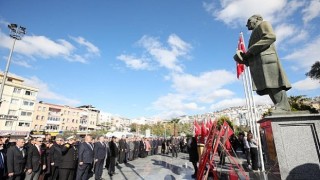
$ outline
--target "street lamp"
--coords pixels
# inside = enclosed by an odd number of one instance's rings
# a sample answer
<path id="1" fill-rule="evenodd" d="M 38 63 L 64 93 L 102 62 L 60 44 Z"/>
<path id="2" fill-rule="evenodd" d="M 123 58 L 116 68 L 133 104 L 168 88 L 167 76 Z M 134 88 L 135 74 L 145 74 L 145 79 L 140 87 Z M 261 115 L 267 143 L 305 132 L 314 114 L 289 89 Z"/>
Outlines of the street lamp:
<path id="1" fill-rule="evenodd" d="M 13 38 L 13 44 L 11 49 L 10 52 L 7 62 L 6 67 L 2 81 L 1 85 L 0 96 L 0 107 L 2 102 L 2 97 L 4 89 L 5 83 L 7 76 L 10 64 L 11 59 L 15 44 L 16 40 L 21 40 L 22 37 L 25 33 L 26 35 L 26 28 L 18 25 L 16 24 L 9 24 L 8 27 L 10 30 L 10 37 Z"/>

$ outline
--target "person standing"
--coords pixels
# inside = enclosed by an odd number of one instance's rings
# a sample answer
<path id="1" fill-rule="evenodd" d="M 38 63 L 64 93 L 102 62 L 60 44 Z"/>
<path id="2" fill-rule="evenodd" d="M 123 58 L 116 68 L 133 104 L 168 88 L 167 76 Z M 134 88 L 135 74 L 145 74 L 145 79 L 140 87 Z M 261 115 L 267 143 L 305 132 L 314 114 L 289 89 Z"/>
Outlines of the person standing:
<path id="1" fill-rule="evenodd" d="M 172 153 L 172 157 L 176 157 L 176 159 L 178 155 L 177 151 L 178 141 L 177 143 L 177 138 L 172 136 L 171 141 L 171 147 Z"/>
<path id="2" fill-rule="evenodd" d="M 76 167 L 77 167 L 78 157 L 78 151 L 75 145 L 76 141 L 76 138 L 73 136 L 71 136 L 67 138 L 67 143 L 61 146 L 61 151 L 62 155 L 61 158 L 61 162 L 59 166 L 59 180 L 74 180 Z"/>
<path id="3" fill-rule="evenodd" d="M 253 135 L 252 133 L 248 133 L 248 140 L 247 138 L 250 148 L 250 152 L 252 163 L 252 170 L 258 170 L 258 144 L 256 140 L 254 138 L 253 140 Z"/>
<path id="4" fill-rule="evenodd" d="M 121 139 L 119 141 L 119 152 L 120 150 L 119 155 L 119 164 L 121 164 L 125 161 L 126 147 L 126 142 L 124 134 Z"/>
<path id="5" fill-rule="evenodd" d="M 251 162 L 250 147 L 248 141 L 248 133 L 246 132 L 244 132 L 244 136 L 243 141 L 245 152 L 246 159 L 247 161 L 248 169 L 252 169 Z"/>
<path id="6" fill-rule="evenodd" d="M 115 172 L 116 159 L 118 156 L 119 151 L 118 147 L 116 143 L 116 137 L 114 136 L 112 136 L 112 138 L 110 142 L 109 141 L 110 157 L 110 162 L 108 172 L 109 176 L 112 176 Z"/>
<path id="7" fill-rule="evenodd" d="M 85 137 L 85 141 L 79 145 L 78 158 L 78 166 L 76 178 L 78 180 L 88 180 L 89 178 L 89 172 L 91 169 L 94 159 L 93 150 L 94 148 L 91 142 L 92 142 L 92 136 L 90 135 L 86 135 Z"/>
<path id="8" fill-rule="evenodd" d="M 5 177 L 7 173 L 5 172 L 7 172 L 6 169 L 7 169 L 6 164 L 6 159 L 5 159 L 6 157 L 4 151 L 4 141 L 3 143 L 2 138 L 0 135 L 0 179 L 4 179 L 7 177 Z"/>
<path id="9" fill-rule="evenodd" d="M 98 180 L 102 179 L 102 175 L 103 169 L 104 160 L 107 154 L 107 148 L 104 141 L 104 137 L 102 136 L 100 136 L 94 146 L 94 155 L 95 169 L 94 167 L 95 175 L 95 179 Z"/>
<path id="10" fill-rule="evenodd" d="M 25 140 L 23 139 L 17 139 L 16 144 L 16 146 L 14 146 L 10 147 L 7 151 L 7 165 L 8 179 L 11 180 L 23 180 L 24 178 L 24 174 L 26 162 L 27 153 L 25 149 L 24 148 Z M 0 161 L 1 161 L 1 158 L 4 158 L 4 155 L 0 153 Z M 2 166 L 4 166 L 4 160 Z M 1 162 L 0 162 L 0 166 L 1 166 Z"/>
<path id="11" fill-rule="evenodd" d="M 28 150 L 27 154 L 27 158 L 26 169 L 27 169 L 26 176 L 25 180 L 38 180 L 41 171 L 46 169 L 46 154 L 45 149 L 42 149 L 42 145 L 43 139 L 41 138 L 37 138 L 35 142 L 35 145 L 30 147 Z"/>
<path id="12" fill-rule="evenodd" d="M 49 150 L 50 152 L 50 159 L 51 163 L 50 164 L 52 168 L 51 171 L 51 179 L 54 180 L 58 179 L 59 177 L 59 167 L 61 163 L 62 155 L 61 148 L 64 143 L 64 139 L 61 137 L 56 137 L 56 143 L 55 143 L 51 146 Z"/>
<path id="13" fill-rule="evenodd" d="M 193 165 L 195 171 L 193 175 L 192 174 L 192 178 L 195 178 L 197 176 L 198 166 L 197 168 L 197 163 L 199 160 L 199 156 L 197 150 L 197 142 L 195 137 L 192 137 L 189 142 L 187 148 L 188 146 L 189 160 Z"/>

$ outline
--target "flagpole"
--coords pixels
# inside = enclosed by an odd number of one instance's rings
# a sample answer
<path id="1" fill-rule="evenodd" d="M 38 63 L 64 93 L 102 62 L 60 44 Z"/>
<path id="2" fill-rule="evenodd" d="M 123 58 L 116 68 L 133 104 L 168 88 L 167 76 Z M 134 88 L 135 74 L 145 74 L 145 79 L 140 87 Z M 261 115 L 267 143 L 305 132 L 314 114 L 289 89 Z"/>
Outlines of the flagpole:
<path id="1" fill-rule="evenodd" d="M 259 126 L 257 122 L 258 118 L 259 119 L 255 103 L 253 96 L 253 90 L 252 85 L 251 74 L 248 72 L 250 71 L 249 67 L 246 67 L 245 74 L 247 76 L 249 83 L 248 87 L 250 88 L 249 91 L 250 91 L 249 96 L 250 96 L 249 101 L 251 100 L 253 109 L 254 120 L 253 125 L 254 125 L 256 140 L 257 138 L 259 152 L 261 164 L 261 169 L 264 173 L 265 170 L 263 157 L 262 150 L 261 139 L 260 135 Z M 241 31 L 241 36 L 243 40 L 243 34 Z M 244 44 L 244 41 L 243 42 Z"/>

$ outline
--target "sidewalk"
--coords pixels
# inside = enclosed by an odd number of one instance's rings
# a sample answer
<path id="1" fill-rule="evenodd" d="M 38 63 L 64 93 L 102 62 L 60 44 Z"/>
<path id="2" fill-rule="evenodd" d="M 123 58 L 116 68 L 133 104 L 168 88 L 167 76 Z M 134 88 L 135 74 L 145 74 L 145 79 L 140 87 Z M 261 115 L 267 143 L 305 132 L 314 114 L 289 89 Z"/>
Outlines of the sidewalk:
<path id="1" fill-rule="evenodd" d="M 189 155 L 185 153 L 179 153 L 177 158 L 172 158 L 171 156 L 163 155 L 155 155 L 137 159 L 126 164 L 119 164 L 116 168 L 115 174 L 111 177 L 108 174 L 107 169 L 104 169 L 102 177 L 107 180 L 111 179 L 116 180 L 192 180 L 191 176 L 194 172 L 193 166 L 189 160 Z M 280 176 L 273 173 L 269 173 L 265 176 L 263 173 L 250 171 L 251 170 L 246 169 L 246 161 L 243 155 L 240 154 L 238 161 L 245 168 L 245 172 L 248 176 L 250 180 L 262 180 L 266 179 L 271 180 L 280 180 Z M 227 156 L 225 165 L 218 165 L 217 168 L 217 173 L 221 180 L 229 179 L 229 175 L 230 167 L 235 165 L 229 161 Z M 217 165 L 219 163 L 219 157 L 215 155 L 215 161 Z M 240 175 L 240 179 L 245 179 L 244 176 Z M 91 180 L 95 179 L 92 176 Z M 209 179 L 213 179 L 210 176 Z"/>

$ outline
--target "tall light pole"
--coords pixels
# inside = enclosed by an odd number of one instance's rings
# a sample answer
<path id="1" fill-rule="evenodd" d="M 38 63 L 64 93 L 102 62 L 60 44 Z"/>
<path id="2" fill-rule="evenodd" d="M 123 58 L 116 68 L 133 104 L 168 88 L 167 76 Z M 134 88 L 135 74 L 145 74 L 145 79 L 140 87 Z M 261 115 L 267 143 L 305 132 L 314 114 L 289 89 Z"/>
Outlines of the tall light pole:
<path id="1" fill-rule="evenodd" d="M 2 97 L 4 89 L 5 83 L 9 69 L 11 59 L 15 44 L 16 40 L 21 40 L 22 36 L 26 33 L 26 28 L 18 25 L 16 24 L 9 24 L 8 27 L 10 30 L 10 37 L 13 38 L 13 44 L 11 48 L 9 56 L 7 62 L 5 71 L 3 77 L 1 85 L 0 96 L 0 107 L 2 102 Z"/>

